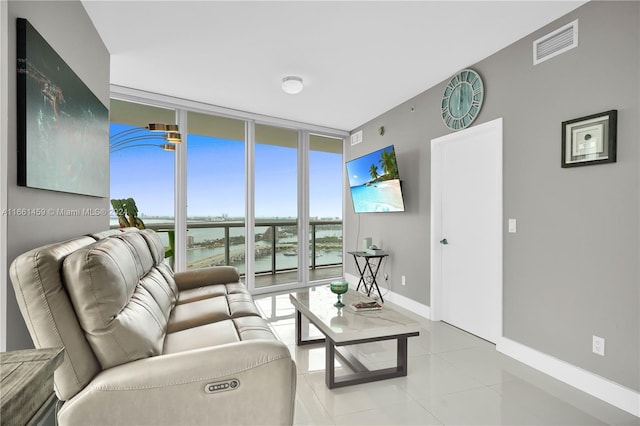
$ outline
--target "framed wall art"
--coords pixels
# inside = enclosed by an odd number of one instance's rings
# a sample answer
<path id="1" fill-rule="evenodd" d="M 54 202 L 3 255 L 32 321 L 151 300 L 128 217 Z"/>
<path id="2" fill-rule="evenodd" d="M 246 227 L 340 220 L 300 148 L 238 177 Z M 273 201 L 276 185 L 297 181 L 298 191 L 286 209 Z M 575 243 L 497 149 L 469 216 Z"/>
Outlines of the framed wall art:
<path id="1" fill-rule="evenodd" d="M 17 119 L 18 185 L 42 189 L 101 197 L 109 196 L 109 117 L 107 108 L 84 83 L 27 20 L 17 18 Z"/>
<path id="2" fill-rule="evenodd" d="M 562 122 L 562 167 L 564 168 L 596 164 L 616 162 L 617 109 Z"/>

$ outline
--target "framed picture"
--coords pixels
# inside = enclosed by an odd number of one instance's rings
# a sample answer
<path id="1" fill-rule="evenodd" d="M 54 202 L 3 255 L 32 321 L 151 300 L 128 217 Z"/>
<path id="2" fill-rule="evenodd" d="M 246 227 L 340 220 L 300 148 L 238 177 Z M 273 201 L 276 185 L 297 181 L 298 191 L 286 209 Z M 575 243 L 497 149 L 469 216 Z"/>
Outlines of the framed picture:
<path id="1" fill-rule="evenodd" d="M 604 163 L 616 162 L 616 141 L 617 119 L 617 110 L 612 110 L 601 113 L 562 122 L 562 168 Z"/>
<path id="2" fill-rule="evenodd" d="M 26 19 L 17 18 L 17 140 L 18 168 L 17 181 L 18 185 L 41 189 L 102 197 L 109 196 L 109 118 L 108 109 L 94 94 Z"/>

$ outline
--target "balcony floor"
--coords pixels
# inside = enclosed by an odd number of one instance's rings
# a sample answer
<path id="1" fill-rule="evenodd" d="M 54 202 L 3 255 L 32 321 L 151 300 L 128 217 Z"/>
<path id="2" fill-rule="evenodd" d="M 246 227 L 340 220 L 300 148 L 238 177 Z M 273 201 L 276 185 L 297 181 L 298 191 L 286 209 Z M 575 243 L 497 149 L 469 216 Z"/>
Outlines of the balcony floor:
<path id="1" fill-rule="evenodd" d="M 297 270 L 280 272 L 273 274 L 256 275 L 255 282 L 256 288 L 263 288 L 288 283 L 297 282 L 298 278 L 298 274 Z M 309 279 L 311 282 L 336 278 L 341 278 L 343 275 L 343 269 L 342 265 L 337 265 L 335 266 L 331 266 L 318 268 L 309 271 Z"/>

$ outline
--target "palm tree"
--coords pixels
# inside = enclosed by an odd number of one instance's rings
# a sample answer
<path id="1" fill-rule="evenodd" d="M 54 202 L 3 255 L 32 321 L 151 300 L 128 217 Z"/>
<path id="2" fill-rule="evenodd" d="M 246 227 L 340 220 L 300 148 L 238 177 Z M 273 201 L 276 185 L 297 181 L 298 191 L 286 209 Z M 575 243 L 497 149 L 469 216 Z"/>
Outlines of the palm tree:
<path id="1" fill-rule="evenodd" d="M 398 178 L 398 173 L 396 161 L 395 156 L 392 150 L 384 151 L 382 152 L 380 162 L 382 166 L 383 170 L 387 176 L 387 179 L 394 179 Z"/>
<path id="2" fill-rule="evenodd" d="M 374 164 L 372 164 L 369 171 L 371 176 L 373 180 L 376 180 L 378 177 L 378 170 L 376 165 Z"/>

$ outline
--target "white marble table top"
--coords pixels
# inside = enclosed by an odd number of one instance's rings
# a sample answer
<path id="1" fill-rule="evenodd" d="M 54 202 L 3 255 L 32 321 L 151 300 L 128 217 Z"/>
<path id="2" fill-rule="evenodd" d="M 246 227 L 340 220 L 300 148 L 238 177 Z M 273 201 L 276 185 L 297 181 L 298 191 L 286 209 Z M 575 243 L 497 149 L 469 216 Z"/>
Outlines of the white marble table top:
<path id="1" fill-rule="evenodd" d="M 404 334 L 419 332 L 420 324 L 416 321 L 386 306 L 379 310 L 355 312 L 350 305 L 358 302 L 374 300 L 351 289 L 346 293 L 342 295 L 343 302 L 346 306 L 342 308 L 333 307 L 337 300 L 337 295 L 331 292 L 328 285 L 299 290 L 290 294 L 291 303 L 325 335 L 336 343 L 346 343 L 358 340 L 374 338 L 387 337 Z"/>

